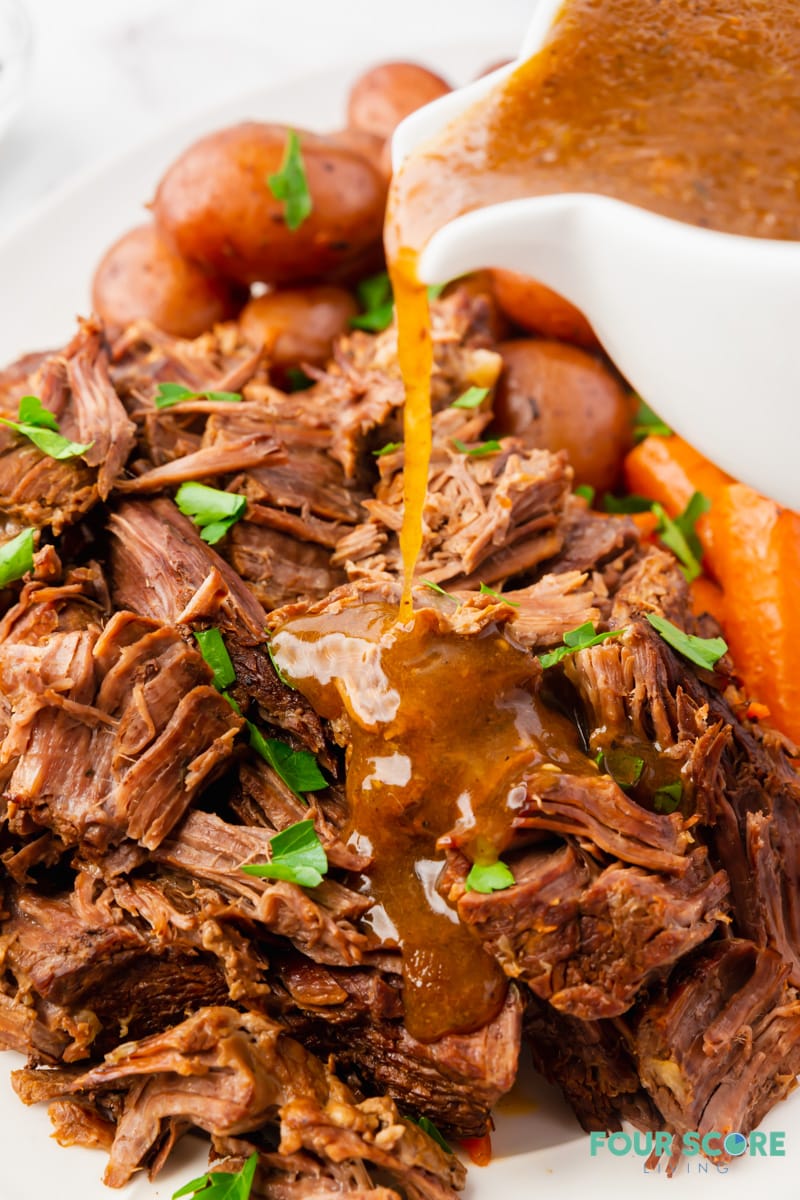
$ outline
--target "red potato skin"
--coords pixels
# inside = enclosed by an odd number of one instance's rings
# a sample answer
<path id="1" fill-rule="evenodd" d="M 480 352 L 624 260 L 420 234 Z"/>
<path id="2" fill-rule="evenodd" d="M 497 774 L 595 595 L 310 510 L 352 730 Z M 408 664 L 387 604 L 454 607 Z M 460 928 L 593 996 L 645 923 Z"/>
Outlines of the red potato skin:
<path id="1" fill-rule="evenodd" d="M 349 126 L 385 139 L 390 138 L 398 124 L 407 116 L 426 104 L 450 92 L 451 88 L 443 78 L 419 64 L 398 61 L 381 64 L 367 71 L 356 80 L 349 95 L 347 117 Z"/>
<path id="2" fill-rule="evenodd" d="M 520 436 L 528 446 L 568 452 L 575 474 L 575 483 L 591 485 L 600 493 L 612 489 L 620 473 L 623 458 L 631 443 L 631 408 L 628 394 L 609 369 L 596 357 L 577 347 L 554 341 L 521 339 L 501 343 L 499 349 L 505 364 L 494 402 L 495 424 L 498 432 Z"/>
<path id="3" fill-rule="evenodd" d="M 327 285 L 318 285 L 300 289 L 276 290 L 248 302 L 240 316 L 240 326 L 245 337 L 254 344 L 264 346 L 272 366 L 282 368 L 304 364 L 323 366 L 330 357 L 334 339 L 349 330 L 349 320 L 357 314 L 358 306 L 353 296 L 345 289 Z"/>
<path id="4" fill-rule="evenodd" d="M 568 301 L 541 283 L 522 275 L 505 270 L 495 269 L 492 273 L 495 294 L 500 307 L 512 321 L 528 332 L 535 333 L 543 337 L 556 339 L 591 349 L 599 348 L 599 342 L 590 324 L 580 311 Z"/>
<path id="5" fill-rule="evenodd" d="M 281 169 L 289 130 L 281 125 L 248 122 L 211 134 L 192 145 L 167 171 L 156 193 L 153 208 L 158 228 L 180 255 L 241 284 L 264 282 L 276 285 L 301 283 L 344 274 L 349 266 L 381 246 L 386 194 L 386 179 L 363 156 L 329 138 L 298 130 L 313 210 L 307 219 L 294 231 L 286 225 L 283 202 L 273 198 L 267 178 Z"/>
<path id="6" fill-rule="evenodd" d="M 195 338 L 217 323 L 235 317 L 244 301 L 244 292 L 176 254 L 152 225 L 145 225 L 129 231 L 109 249 L 96 269 L 92 287 L 93 308 L 111 331 L 119 331 L 134 321 L 145 318 L 170 335 L 183 338 Z"/>

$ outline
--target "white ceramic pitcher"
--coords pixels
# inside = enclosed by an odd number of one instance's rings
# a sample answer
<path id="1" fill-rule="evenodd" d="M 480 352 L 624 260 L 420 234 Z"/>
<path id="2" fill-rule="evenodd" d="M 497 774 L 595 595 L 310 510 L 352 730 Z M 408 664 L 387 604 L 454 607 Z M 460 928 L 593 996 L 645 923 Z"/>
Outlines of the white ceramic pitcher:
<path id="1" fill-rule="evenodd" d="M 788 507 L 800 509 L 800 407 L 800 244 L 757 239 L 703 230 L 604 196 L 580 193 L 515 200 L 480 209 L 455 220 L 434 235 L 420 259 L 420 275 L 425 282 L 436 283 L 485 266 L 502 267 L 535 277 L 566 297 L 586 314 L 607 352 L 631 384 L 672 427 L 723 469 Z M 410 153 L 492 89 L 514 68 L 513 64 L 436 101 L 408 117 L 395 132 L 393 148 L 395 170 Z M 526 59 L 542 45 L 563 0 L 540 0 L 519 58 Z"/>

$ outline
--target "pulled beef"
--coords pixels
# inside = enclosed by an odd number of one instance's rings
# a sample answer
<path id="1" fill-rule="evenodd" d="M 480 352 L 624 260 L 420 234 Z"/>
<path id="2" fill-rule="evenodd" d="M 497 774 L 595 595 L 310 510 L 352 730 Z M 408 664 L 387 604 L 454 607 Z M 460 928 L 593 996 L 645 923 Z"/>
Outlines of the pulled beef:
<path id="1" fill-rule="evenodd" d="M 644 985 L 667 972 L 678 960 L 709 938 L 726 914 L 727 879 L 723 871 L 711 876 L 704 848 L 693 851 L 686 872 L 675 878 L 616 864 L 601 870 L 569 843 L 558 850 L 534 849 L 508 860 L 515 877 L 514 887 L 488 894 L 465 890 L 466 865 L 461 869 L 462 882 L 450 886 L 449 899 L 457 902 L 459 918 L 469 925 L 511 978 L 524 979 L 534 993 L 559 1010 L 585 1020 L 617 1016 L 630 1009 Z"/>
<path id="2" fill-rule="evenodd" d="M 775 953 L 738 938 L 707 946 L 678 968 L 651 1001 L 643 1005 L 635 1024 L 634 1050 L 641 1079 L 671 1128 L 678 1133 L 738 1130 L 745 1134 L 756 1128 L 770 1108 L 793 1088 L 800 1065 L 800 1001 L 794 989 L 786 985 L 788 968 Z"/>
<path id="3" fill-rule="evenodd" d="M 113 1091 L 125 1093 L 104 1179 L 111 1186 L 122 1187 L 136 1170 L 151 1160 L 170 1124 L 200 1127 L 217 1138 L 228 1138 L 260 1129 L 267 1121 L 280 1125 L 281 1153 L 294 1154 L 304 1149 L 322 1160 L 366 1162 L 400 1179 L 410 1196 L 452 1198 L 452 1187 L 463 1185 L 463 1167 L 420 1129 L 401 1119 L 392 1101 L 380 1097 L 357 1104 L 349 1090 L 316 1059 L 269 1018 L 220 1006 L 204 1008 L 168 1031 L 119 1048 L 102 1063 L 82 1074 L 55 1069 L 27 1069 L 13 1073 L 14 1088 L 26 1104 Z"/>

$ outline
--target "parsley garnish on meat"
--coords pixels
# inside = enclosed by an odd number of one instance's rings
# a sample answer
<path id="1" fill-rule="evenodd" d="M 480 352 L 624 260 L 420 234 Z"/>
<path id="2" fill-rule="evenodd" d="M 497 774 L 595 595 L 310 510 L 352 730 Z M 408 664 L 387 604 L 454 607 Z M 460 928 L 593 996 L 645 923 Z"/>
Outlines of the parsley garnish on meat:
<path id="1" fill-rule="evenodd" d="M 8 584 L 21 578 L 27 573 L 33 570 L 33 563 L 34 529 L 26 529 L 0 547 L 0 587 L 4 587 Z"/>
<path id="2" fill-rule="evenodd" d="M 635 787 L 641 777 L 645 764 L 643 759 L 620 749 L 613 747 L 599 753 L 597 759 L 598 766 L 602 769 L 604 768 L 619 786 L 624 789 Z"/>
<path id="3" fill-rule="evenodd" d="M 243 515 L 248 504 L 245 496 L 220 490 L 195 482 L 186 482 L 181 485 L 175 497 L 176 503 L 181 512 L 190 517 L 201 530 L 201 539 L 210 545 L 216 544 Z"/>
<path id="4" fill-rule="evenodd" d="M 20 399 L 17 422 L 1 417 L 0 422 L 28 439 L 43 453 L 49 457 L 61 461 L 80 456 L 86 453 L 94 443 L 80 444 L 69 440 L 61 435 L 58 422 L 54 414 L 44 408 L 39 398 L 34 396 L 26 396 Z"/>
<path id="5" fill-rule="evenodd" d="M 514 877 L 507 865 L 500 860 L 489 864 L 473 864 L 466 878 L 466 890 L 486 894 L 505 889 L 514 885 L 515 881 Z"/>
<path id="6" fill-rule="evenodd" d="M 241 402 L 242 398 L 241 394 L 227 391 L 193 391 L 184 385 L 173 382 L 165 382 L 159 384 L 158 390 L 154 398 L 155 407 L 160 410 L 169 408 L 184 402 L 199 400 L 208 400 L 213 402 L 230 403 L 236 403 Z"/>
<path id="7" fill-rule="evenodd" d="M 651 509 L 659 521 L 657 532 L 662 543 L 673 552 L 680 562 L 682 571 L 688 582 L 693 582 L 702 572 L 701 562 L 703 550 L 695 529 L 696 521 L 711 508 L 711 501 L 701 493 L 696 491 L 690 499 L 684 511 L 673 519 L 668 516 L 660 504 L 654 502 Z"/>
<path id="8" fill-rule="evenodd" d="M 257 877 L 285 880 L 306 887 L 317 887 L 328 870 L 328 860 L 324 849 L 315 830 L 313 820 L 306 819 L 284 829 L 270 841 L 270 861 L 265 864 L 248 864 L 241 867 L 244 873 Z"/>
<path id="9" fill-rule="evenodd" d="M 589 621 L 579 627 L 564 634 L 563 644 L 552 651 L 538 656 L 543 668 L 546 669 L 556 664 L 569 655 L 590 647 L 600 644 L 608 639 L 620 636 L 624 633 L 625 629 L 596 633 L 594 625 Z"/>
<path id="10" fill-rule="evenodd" d="M 451 407 L 464 410 L 472 410 L 478 408 L 489 393 L 491 389 L 472 386 L 466 390 L 459 398 L 452 402 Z"/>
<path id="11" fill-rule="evenodd" d="M 574 494 L 584 499 L 589 507 L 593 502 L 596 494 L 596 490 L 593 486 L 586 484 L 580 484 L 574 488 Z"/>
<path id="12" fill-rule="evenodd" d="M 395 442 L 389 442 L 379 449 L 372 452 L 376 458 L 385 456 L 395 452 L 403 447 L 403 443 Z"/>
<path id="13" fill-rule="evenodd" d="M 479 590 L 480 594 L 488 595 L 509 606 L 516 608 L 520 608 L 520 603 L 511 600 L 499 592 L 493 589 L 481 581 Z"/>
<path id="14" fill-rule="evenodd" d="M 359 302 L 362 308 L 362 313 L 350 319 L 350 327 L 376 333 L 388 328 L 393 318 L 394 304 L 392 289 L 388 274 L 383 272 L 362 280 L 357 286 L 356 291 Z"/>
<path id="15" fill-rule="evenodd" d="M 681 781 L 677 781 L 659 788 L 655 793 L 653 803 L 655 811 L 664 814 L 669 814 L 677 810 L 681 802 L 683 789 Z"/>
<path id="16" fill-rule="evenodd" d="M 633 433 L 635 442 L 643 441 L 646 436 L 668 437 L 672 435 L 672 429 L 660 419 L 646 403 L 645 401 L 640 399 L 639 407 L 636 415 Z"/>
<path id="17" fill-rule="evenodd" d="M 703 668 L 712 670 L 718 661 L 728 650 L 727 642 L 721 637 L 703 638 L 687 634 L 665 618 L 658 614 L 648 613 L 647 620 L 666 643 L 688 660 Z"/>
<path id="18" fill-rule="evenodd" d="M 423 1115 L 417 1119 L 407 1118 L 412 1121 L 448 1154 L 453 1154 L 452 1148 L 432 1121 L 427 1116 Z"/>
<path id="19" fill-rule="evenodd" d="M 272 738 L 265 738 L 254 724 L 247 722 L 251 747 L 269 764 L 292 791 L 302 798 L 302 793 L 322 790 L 329 786 L 320 770 L 315 756 L 308 750 L 296 750 L 280 740 Z"/>
<path id="20" fill-rule="evenodd" d="M 603 499 L 603 507 L 606 512 L 612 514 L 637 514 L 652 511 L 653 503 L 649 498 L 635 494 L 619 497 L 609 493 L 605 493 Z"/>
<path id="21" fill-rule="evenodd" d="M 240 1171 L 235 1173 L 225 1172 L 210 1172 L 186 1184 L 173 1194 L 172 1200 L 179 1200 L 183 1197 L 193 1196 L 194 1200 L 199 1196 L 204 1200 L 249 1200 L 258 1162 L 258 1153 L 253 1153 L 246 1161 Z"/>
<path id="22" fill-rule="evenodd" d="M 222 692 L 237 680 L 234 668 L 220 630 L 216 628 L 211 628 L 207 630 L 195 632 L 194 636 L 198 644 L 203 658 L 213 673 L 213 685 Z"/>
<path id="23" fill-rule="evenodd" d="M 313 208 L 299 137 L 295 130 L 289 130 L 283 159 L 279 171 L 268 176 L 267 183 L 274 198 L 283 202 L 286 225 L 292 231 L 297 230 L 310 215 Z"/>
<path id="24" fill-rule="evenodd" d="M 420 583 L 430 590 L 458 604 L 460 603 L 457 599 L 449 593 L 438 584 L 432 581 L 423 579 Z"/>
<path id="25" fill-rule="evenodd" d="M 484 457 L 501 451 L 502 447 L 499 441 L 492 439 L 478 444 L 472 447 L 468 447 L 463 441 L 457 438 L 453 438 L 453 444 L 459 452 L 471 457 Z"/>

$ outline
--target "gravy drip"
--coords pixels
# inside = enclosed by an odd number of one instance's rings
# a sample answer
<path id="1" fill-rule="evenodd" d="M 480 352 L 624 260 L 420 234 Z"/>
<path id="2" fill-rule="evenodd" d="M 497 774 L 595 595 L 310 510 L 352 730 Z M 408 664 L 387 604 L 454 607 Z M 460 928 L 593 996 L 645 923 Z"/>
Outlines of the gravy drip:
<path id="1" fill-rule="evenodd" d="M 388 932 L 402 948 L 406 1025 L 413 1036 L 425 1041 L 481 1027 L 500 1010 L 507 984 L 498 964 L 482 948 L 436 889 L 445 841 L 460 846 L 474 862 L 493 862 L 509 842 L 514 815 L 525 799 L 524 775 L 564 770 L 596 773 L 596 768 L 580 748 L 577 730 L 565 717 L 547 707 L 538 696 L 539 663 L 496 628 L 472 638 L 441 630 L 441 618 L 433 608 L 418 609 L 407 624 L 399 624 L 392 605 L 368 603 L 288 620 L 272 638 L 273 651 L 282 671 L 324 718 L 349 720 L 347 783 L 351 845 L 373 856 L 367 889 L 376 902 L 372 926 L 383 936 Z"/>

